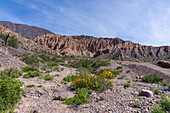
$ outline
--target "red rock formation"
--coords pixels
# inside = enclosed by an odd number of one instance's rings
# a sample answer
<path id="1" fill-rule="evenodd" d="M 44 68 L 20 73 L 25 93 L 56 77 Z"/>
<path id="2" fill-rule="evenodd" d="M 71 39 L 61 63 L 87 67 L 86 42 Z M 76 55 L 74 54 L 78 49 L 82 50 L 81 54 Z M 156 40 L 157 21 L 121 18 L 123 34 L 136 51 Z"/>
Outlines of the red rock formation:
<path id="1" fill-rule="evenodd" d="M 74 36 L 56 35 L 52 35 L 48 34 L 48 35 L 39 36 L 35 39 L 34 40 L 35 42 L 45 46 L 48 47 L 49 47 L 64 55 L 74 55 L 78 56 L 80 55 L 94 57 L 101 56 L 105 56 L 107 53 L 107 57 L 115 59 L 130 60 L 134 60 L 136 59 L 150 61 L 161 59 L 170 59 L 170 46 L 154 47 L 150 46 L 146 46 L 131 42 L 132 41 L 125 41 L 121 39 L 117 38 L 112 39 L 106 38 L 95 38 L 91 36 L 83 36 L 85 35 L 78 36 Z"/>

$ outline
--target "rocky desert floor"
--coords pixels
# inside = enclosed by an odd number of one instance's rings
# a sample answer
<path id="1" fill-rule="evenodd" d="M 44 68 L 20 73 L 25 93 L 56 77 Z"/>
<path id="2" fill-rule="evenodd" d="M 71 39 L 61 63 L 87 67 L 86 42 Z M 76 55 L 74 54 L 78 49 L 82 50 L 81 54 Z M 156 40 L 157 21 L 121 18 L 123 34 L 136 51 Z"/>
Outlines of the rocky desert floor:
<path id="1" fill-rule="evenodd" d="M 61 97 L 73 97 L 77 93 L 70 88 L 70 83 L 62 84 L 61 82 L 63 78 L 69 75 L 74 75 L 78 73 L 75 68 L 60 66 L 60 68 L 63 68 L 63 71 L 58 72 L 56 71 L 48 73 L 54 77 L 54 81 L 46 81 L 37 77 L 33 78 L 26 79 L 22 77 L 22 76 L 18 79 L 25 83 L 24 86 L 25 94 L 17 105 L 14 111 L 16 113 L 29 113 L 32 111 L 35 113 L 41 112 L 39 113 L 150 113 L 153 107 L 159 103 L 162 94 L 170 96 L 170 91 L 167 86 L 163 86 L 158 84 L 150 84 L 141 82 L 141 76 L 148 74 L 150 72 L 163 74 L 164 77 L 166 77 L 166 81 L 170 83 L 170 70 L 159 67 L 150 63 L 145 63 L 122 61 L 111 61 L 111 66 L 100 67 L 103 68 L 111 68 L 115 69 L 118 65 L 123 65 L 123 71 L 116 79 L 112 79 L 115 86 L 102 93 L 93 92 L 88 102 L 83 105 L 76 107 L 72 107 L 68 106 L 61 101 L 54 98 Z M 153 91 L 154 88 L 159 88 L 160 90 L 159 94 L 152 97 L 139 96 L 139 92 L 141 89 L 145 89 Z M 123 84 L 128 82 L 129 80 L 131 85 L 129 88 L 124 88 Z M 141 106 L 138 108 L 133 107 L 137 99 Z M 29 88 L 25 86 L 33 83 L 36 87 Z M 45 71 L 41 74 L 43 75 L 47 74 Z M 130 70 L 130 73 L 126 73 L 127 70 Z M 59 74 L 59 76 L 55 76 L 55 74 Z M 37 87 L 39 85 L 42 85 L 42 87 Z"/>

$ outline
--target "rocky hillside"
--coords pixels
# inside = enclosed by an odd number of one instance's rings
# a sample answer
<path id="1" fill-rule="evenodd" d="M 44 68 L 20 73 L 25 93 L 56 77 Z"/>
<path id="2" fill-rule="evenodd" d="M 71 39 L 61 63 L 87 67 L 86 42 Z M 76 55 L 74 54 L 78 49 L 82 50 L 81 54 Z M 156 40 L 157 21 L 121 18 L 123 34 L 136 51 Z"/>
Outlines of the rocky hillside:
<path id="1" fill-rule="evenodd" d="M 21 24 L 17 24 L 6 21 L 0 21 L 0 25 L 1 25 L 7 28 L 11 29 L 11 31 L 15 32 L 23 36 L 24 37 L 28 38 L 29 39 L 33 39 L 38 36 L 48 34 L 54 34 L 54 33 L 48 30 L 38 27 L 32 26 Z"/>
<path id="2" fill-rule="evenodd" d="M 21 44 L 23 48 L 34 51 L 42 52 L 49 53 L 56 53 L 56 51 L 54 51 L 47 47 L 45 47 L 36 43 L 33 41 L 23 37 L 23 36 L 20 35 L 12 31 L 11 30 L 0 25 L 0 34 L 5 34 L 3 35 L 8 34 L 11 36 L 14 36 L 17 40 L 18 38 L 18 40 Z"/>
<path id="3" fill-rule="evenodd" d="M 47 34 L 48 35 L 39 36 L 35 39 L 34 40 L 35 42 L 47 47 L 48 47 L 64 55 L 80 55 L 94 57 L 100 56 L 109 58 L 125 60 L 139 60 L 152 61 L 161 59 L 164 60 L 170 59 L 170 46 L 166 46 L 156 47 L 142 45 L 129 41 L 125 41 L 121 39 L 117 38 L 112 39 L 106 38 L 97 38 L 90 36 L 82 36 L 84 35 L 78 36 L 71 36 Z"/>

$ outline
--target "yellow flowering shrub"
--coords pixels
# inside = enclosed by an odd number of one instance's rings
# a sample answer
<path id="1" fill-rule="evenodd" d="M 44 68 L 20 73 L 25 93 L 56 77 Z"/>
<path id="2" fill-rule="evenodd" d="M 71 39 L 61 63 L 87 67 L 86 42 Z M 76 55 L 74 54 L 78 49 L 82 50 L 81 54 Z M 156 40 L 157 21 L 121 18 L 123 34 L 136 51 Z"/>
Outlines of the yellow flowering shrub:
<path id="1" fill-rule="evenodd" d="M 115 79 L 116 77 L 114 74 L 108 71 L 103 71 L 99 76 L 99 77 L 103 77 L 109 79 Z"/>
<path id="2" fill-rule="evenodd" d="M 103 91 L 111 87 L 113 87 L 113 85 L 112 81 L 107 80 L 105 77 L 100 76 L 96 77 L 95 75 L 92 76 L 87 74 L 83 75 L 85 74 L 81 74 L 76 78 L 78 79 L 73 80 L 72 85 L 76 88 L 86 88 L 102 92 Z"/>

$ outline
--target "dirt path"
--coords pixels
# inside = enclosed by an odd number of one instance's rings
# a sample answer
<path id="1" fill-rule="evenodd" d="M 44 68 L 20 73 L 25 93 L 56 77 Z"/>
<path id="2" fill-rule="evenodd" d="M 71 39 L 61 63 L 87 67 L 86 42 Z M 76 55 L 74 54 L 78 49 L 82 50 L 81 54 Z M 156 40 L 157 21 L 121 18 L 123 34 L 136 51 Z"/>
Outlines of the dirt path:
<path id="1" fill-rule="evenodd" d="M 25 93 L 20 102 L 18 103 L 14 112 L 17 113 L 30 113 L 31 109 L 32 110 L 40 111 L 40 113 L 72 113 L 75 111 L 71 111 L 65 104 L 62 104 L 62 101 L 52 100 L 59 95 L 63 97 L 72 97 L 74 96 L 74 92 L 68 90 L 68 86 L 71 84 L 61 84 L 61 82 L 63 79 L 65 77 L 69 75 L 77 73 L 75 72 L 77 71 L 73 68 L 69 68 L 60 66 L 65 70 L 58 72 L 57 71 L 49 73 L 51 75 L 49 76 L 54 76 L 54 80 L 52 81 L 46 81 L 43 79 L 38 78 L 38 77 L 26 79 L 22 77 L 19 78 L 21 81 L 25 83 L 24 87 Z M 31 88 L 27 88 L 26 85 L 31 85 L 29 84 L 34 84 L 36 87 Z M 55 74 L 59 74 L 61 76 L 55 76 Z M 42 85 L 43 86 L 39 88 L 38 85 Z"/>

